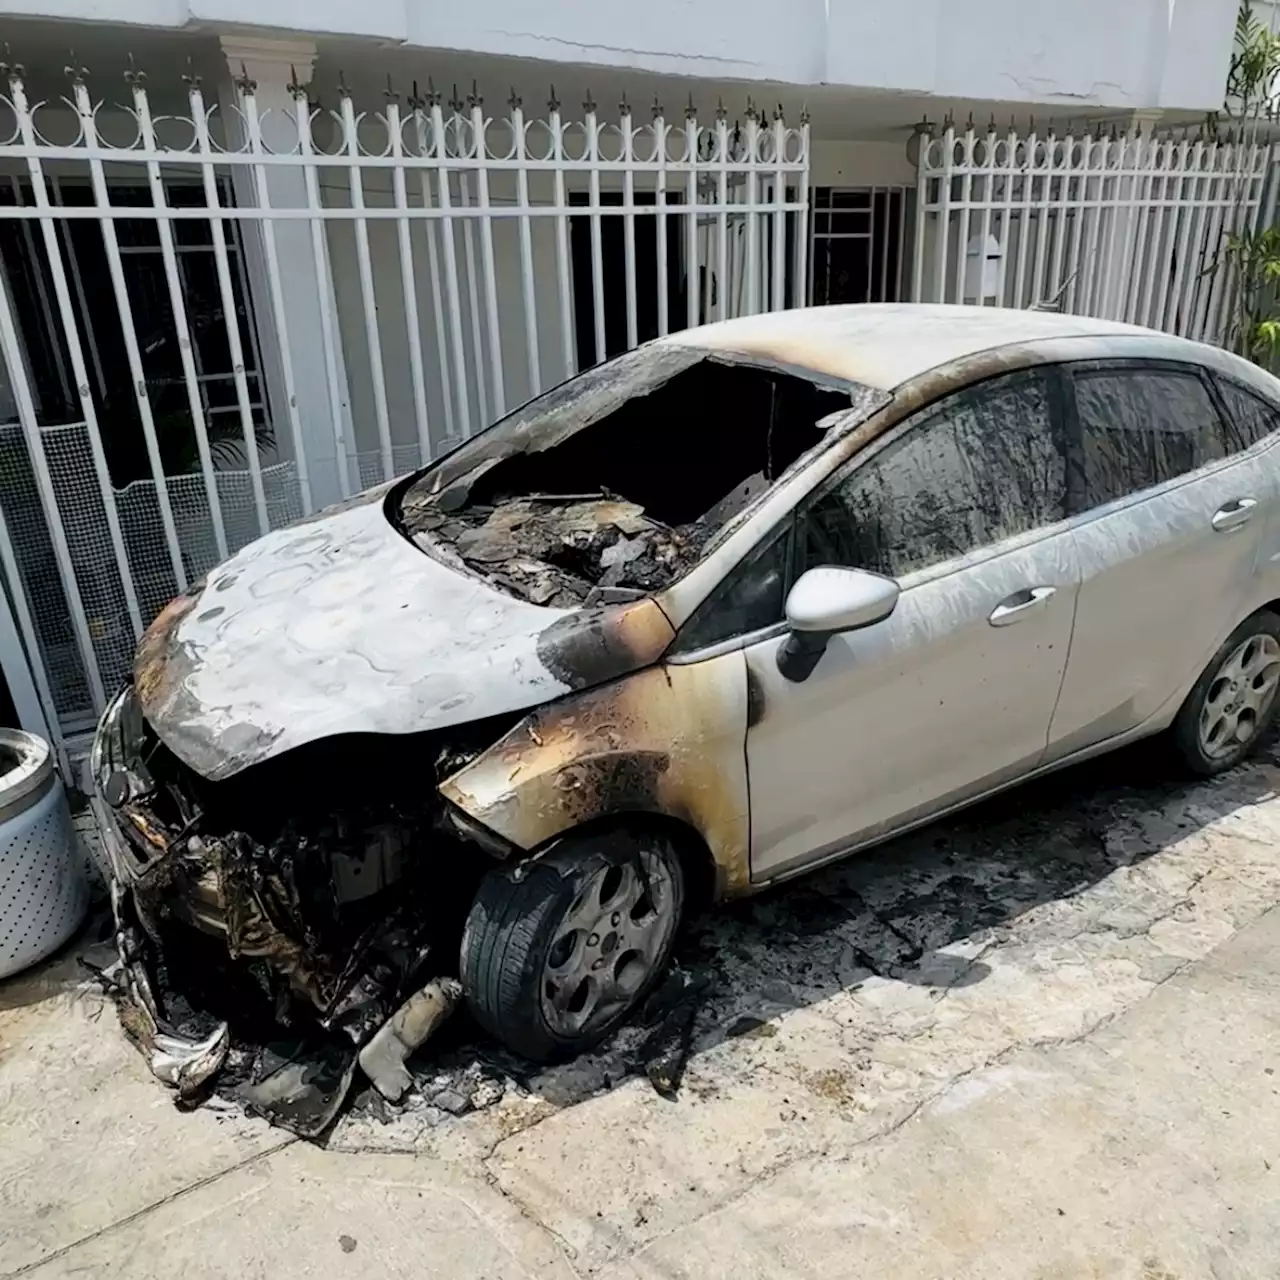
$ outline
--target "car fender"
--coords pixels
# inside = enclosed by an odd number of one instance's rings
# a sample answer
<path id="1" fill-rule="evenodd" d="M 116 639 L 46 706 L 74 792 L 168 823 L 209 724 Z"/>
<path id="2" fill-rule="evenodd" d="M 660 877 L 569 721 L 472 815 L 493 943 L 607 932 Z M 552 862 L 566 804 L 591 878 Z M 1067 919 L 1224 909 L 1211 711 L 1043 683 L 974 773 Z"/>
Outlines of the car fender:
<path id="1" fill-rule="evenodd" d="M 661 814 L 687 824 L 702 837 L 715 863 L 717 896 L 731 896 L 749 890 L 749 802 L 745 755 L 749 682 L 744 655 L 738 650 L 699 662 L 653 666 L 619 680 L 556 701 L 531 712 L 494 745 L 442 782 L 440 791 L 448 801 L 520 851 L 532 852 L 582 824 L 629 813 Z"/>

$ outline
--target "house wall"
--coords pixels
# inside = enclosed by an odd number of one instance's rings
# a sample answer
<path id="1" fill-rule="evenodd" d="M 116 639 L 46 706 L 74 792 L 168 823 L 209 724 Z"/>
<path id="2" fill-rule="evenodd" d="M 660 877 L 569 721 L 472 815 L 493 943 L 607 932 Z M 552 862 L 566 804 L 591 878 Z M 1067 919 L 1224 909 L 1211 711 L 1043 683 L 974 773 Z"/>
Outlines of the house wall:
<path id="1" fill-rule="evenodd" d="M 487 4 L 426 5 L 417 0 L 308 0 L 111 0 L 9 0 L 9 14 L 212 30 L 242 28 L 376 39 L 410 48 L 439 49 L 703 78 L 868 88 L 953 98 L 1122 109 L 1206 110 L 1219 106 L 1238 0 L 975 0 L 967 4 L 936 0 L 792 0 L 784 12 L 768 0 L 661 0 L 638 5 L 612 0 L 559 0 L 553 6 L 529 0 L 490 0 Z"/>
<path id="2" fill-rule="evenodd" d="M 391 433 L 394 445 L 409 446 L 417 439 L 397 226 L 391 221 L 369 221 L 367 225 Z M 378 448 L 370 349 L 366 336 L 354 222 L 329 222 L 328 243 L 357 449 L 364 453 Z M 515 218 L 491 219 L 505 400 L 508 410 L 524 402 L 533 392 L 526 350 L 518 223 Z M 557 384 L 567 375 L 559 314 L 554 220 L 544 217 L 531 218 L 532 261 L 539 348 L 539 374 L 542 389 Z M 434 317 L 425 223 L 415 220 L 410 229 L 419 327 L 426 374 L 427 408 L 432 437 L 439 447 L 445 445 L 448 419 L 439 367 L 439 336 Z M 468 396 L 474 428 L 482 425 L 464 240 L 461 228 L 454 233 L 459 275 L 459 299 L 468 371 Z M 362 175 L 365 204 L 372 208 L 395 205 L 389 172 L 372 170 Z M 322 186 L 325 202 L 345 206 L 351 201 L 347 176 L 334 171 Z M 531 204 L 551 205 L 550 175 L 533 175 L 530 185 Z M 515 204 L 514 178 L 509 188 L 495 175 L 491 181 L 490 199 L 493 204 Z M 479 224 L 473 234 L 477 294 L 481 299 Z M 482 327 L 481 358 L 488 362 L 487 330 Z M 454 434 L 465 434 L 455 408 Z M 488 404 L 488 421 L 493 419 L 496 406 Z M 449 312 L 441 290 L 447 329 Z"/>

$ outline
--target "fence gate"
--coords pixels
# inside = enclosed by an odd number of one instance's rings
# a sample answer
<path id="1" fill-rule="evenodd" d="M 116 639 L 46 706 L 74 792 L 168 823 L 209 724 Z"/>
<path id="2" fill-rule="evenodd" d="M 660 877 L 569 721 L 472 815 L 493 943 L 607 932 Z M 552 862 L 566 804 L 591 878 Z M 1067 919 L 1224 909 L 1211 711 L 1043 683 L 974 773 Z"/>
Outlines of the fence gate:
<path id="1" fill-rule="evenodd" d="M 0 662 L 25 707 L 36 701 L 56 742 L 90 730 L 145 626 L 166 602 L 255 536 L 429 460 L 546 387 L 648 338 L 702 322 L 803 304 L 807 295 L 808 129 L 756 114 L 666 117 L 661 108 L 604 119 L 591 102 L 570 117 L 557 101 L 530 117 L 515 98 L 496 116 L 477 97 L 445 103 L 434 91 L 362 110 L 344 85 L 324 110 L 296 83 L 284 104 L 266 105 L 246 76 L 207 97 L 198 80 L 161 92 L 131 70 L 121 105 L 94 100 L 80 71 L 62 96 L 39 97 L 14 67 L 0 107 Z"/>
<path id="2" fill-rule="evenodd" d="M 1067 312 L 1137 323 L 1206 342 L 1229 343 L 1235 282 L 1221 259 L 1227 236 L 1273 220 L 1276 195 L 1270 145 L 1255 138 L 1149 136 L 1139 132 L 1093 136 L 978 133 L 971 128 L 920 138 L 918 202 L 912 273 L 915 300 L 1020 307 L 1045 304 Z"/>

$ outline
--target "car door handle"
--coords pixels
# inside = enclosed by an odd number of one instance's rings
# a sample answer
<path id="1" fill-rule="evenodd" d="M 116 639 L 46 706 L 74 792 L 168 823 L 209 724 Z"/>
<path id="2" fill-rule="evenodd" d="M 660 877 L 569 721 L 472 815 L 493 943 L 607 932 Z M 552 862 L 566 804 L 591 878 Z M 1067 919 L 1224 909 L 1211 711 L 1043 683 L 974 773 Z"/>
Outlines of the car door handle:
<path id="1" fill-rule="evenodd" d="M 1056 588 L 1052 586 L 1038 586 L 1024 589 L 1008 597 L 997 606 L 989 616 L 989 623 L 994 626 L 1004 626 L 1012 624 L 1036 609 L 1042 606 L 1055 594 Z"/>
<path id="2" fill-rule="evenodd" d="M 1256 499 L 1245 497 L 1226 504 L 1215 513 L 1210 521 L 1215 532 L 1229 532 L 1242 527 L 1250 520 L 1258 504 Z"/>

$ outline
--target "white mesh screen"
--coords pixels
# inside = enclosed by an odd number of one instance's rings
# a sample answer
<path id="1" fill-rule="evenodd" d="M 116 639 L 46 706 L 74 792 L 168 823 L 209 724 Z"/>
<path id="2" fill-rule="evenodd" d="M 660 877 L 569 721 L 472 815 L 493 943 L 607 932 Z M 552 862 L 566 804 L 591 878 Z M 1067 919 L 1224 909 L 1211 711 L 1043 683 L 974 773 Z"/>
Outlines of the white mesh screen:
<path id="1" fill-rule="evenodd" d="M 128 672 L 136 642 L 94 467 L 87 428 L 83 423 L 42 429 L 43 443 L 76 578 L 105 688 L 111 691 Z M 0 498 L 31 609 L 58 714 L 65 728 L 94 714 L 62 580 L 41 506 L 29 455 L 18 425 L 0 426 Z M 138 481 L 113 494 L 144 627 L 178 591 L 160 516 L 154 481 Z M 166 478 L 185 574 L 195 583 L 219 562 L 203 477 L 198 473 Z M 229 470 L 214 474 L 230 554 L 260 536 L 250 472 Z M 286 526 L 303 515 L 295 464 L 291 460 L 261 468 L 269 528 Z M 375 451 L 353 455 L 351 470 L 363 489 L 383 481 L 381 453 Z M 416 444 L 393 449 L 397 475 L 421 465 Z"/>
<path id="2" fill-rule="evenodd" d="M 122 680 L 131 662 L 135 639 L 84 423 L 43 429 L 42 438 L 61 519 L 104 686 L 109 690 Z M 94 714 L 67 601 L 25 443 L 18 425 L 0 426 L 0 494 L 19 569 L 24 582 L 58 714 L 64 725 Z M 114 495 L 125 548 L 144 626 L 178 591 L 162 525 L 154 481 L 136 482 Z M 202 476 L 193 473 L 166 479 L 187 580 L 196 581 L 216 565 L 219 559 Z M 215 474 L 229 550 L 233 553 L 260 534 L 248 470 Z M 303 515 L 294 464 L 286 461 L 261 469 L 269 526 L 278 529 Z"/>

